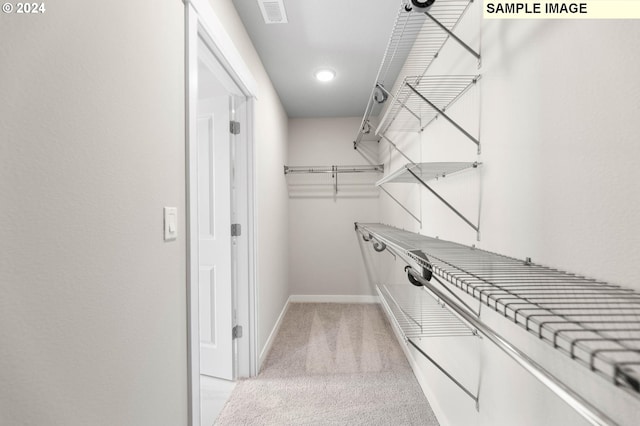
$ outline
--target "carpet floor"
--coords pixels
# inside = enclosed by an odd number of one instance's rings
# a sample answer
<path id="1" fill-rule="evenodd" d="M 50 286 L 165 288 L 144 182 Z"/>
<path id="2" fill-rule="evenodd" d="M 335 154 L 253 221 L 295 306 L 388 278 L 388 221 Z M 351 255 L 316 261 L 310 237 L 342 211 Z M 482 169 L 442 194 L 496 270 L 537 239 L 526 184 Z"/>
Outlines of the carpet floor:
<path id="1" fill-rule="evenodd" d="M 261 372 L 257 377 L 239 381 L 215 424 L 222 425 L 439 425 L 380 307 L 375 304 L 294 303 L 290 306 Z"/>

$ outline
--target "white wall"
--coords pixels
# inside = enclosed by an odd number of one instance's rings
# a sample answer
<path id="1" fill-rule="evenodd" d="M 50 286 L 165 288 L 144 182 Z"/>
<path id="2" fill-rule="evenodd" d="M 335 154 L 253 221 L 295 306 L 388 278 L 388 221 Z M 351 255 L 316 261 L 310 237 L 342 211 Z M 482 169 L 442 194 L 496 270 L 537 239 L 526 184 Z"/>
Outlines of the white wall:
<path id="1" fill-rule="evenodd" d="M 0 218 L 0 425 L 186 425 L 187 411 L 186 296 L 185 292 L 184 45 L 183 3 L 179 1 L 137 1 L 83 2 L 63 0 L 47 3 L 45 15 L 0 15 Z M 179 240 L 165 244 L 162 238 L 163 206 L 179 207 Z"/>
<path id="2" fill-rule="evenodd" d="M 639 151 L 636 143 L 640 125 L 637 119 L 640 88 L 636 71 L 640 66 L 640 58 L 632 53 L 640 50 L 640 28 L 635 21 L 569 21 L 489 20 L 482 22 L 482 67 L 478 71 L 473 60 L 450 41 L 429 72 L 435 74 L 483 74 L 479 85 L 448 112 L 475 132 L 481 128 L 482 154 L 478 158 L 475 147 L 442 119 L 421 134 L 398 136 L 398 142 L 415 158 L 425 161 L 483 161 L 481 171 L 452 176 L 433 184 L 447 199 L 475 222 L 480 214 L 481 241 L 476 241 L 476 233 L 425 191 L 415 186 L 395 188 L 397 197 L 406 198 L 418 212 L 422 209 L 423 229 L 389 199 L 381 195 L 381 216 L 382 222 L 520 258 L 532 257 L 532 261 L 640 290 L 640 249 L 640 188 L 636 183 L 640 173 L 633 163 Z M 581 424 L 581 418 L 486 341 L 482 342 L 481 391 L 480 411 L 432 367 L 415 354 L 428 384 L 427 393 L 439 408 L 442 424 Z M 482 317 L 601 407 L 622 424 L 634 424 L 639 407 L 638 401 L 619 391 L 561 355 L 547 348 L 488 311 Z M 476 1 L 456 32 L 476 47 L 480 41 L 472 14 L 478 15 L 483 3 Z M 395 154 L 390 162 L 386 144 L 381 144 L 381 153 L 392 170 L 404 162 Z M 462 343 L 457 342 L 448 351 L 457 351 Z M 482 113 L 477 121 L 478 104 Z M 446 350 L 438 355 L 448 357 Z"/>
<path id="3" fill-rule="evenodd" d="M 289 270 L 290 292 L 295 295 L 370 295 L 376 293 L 368 281 L 353 222 L 378 222 L 378 199 L 375 191 L 364 192 L 351 186 L 346 187 L 340 183 L 356 183 L 359 176 L 339 175 L 338 197 L 331 196 L 333 189 L 331 176 L 314 174 L 305 176 L 289 175 L 290 182 L 296 182 L 303 178 L 307 184 L 321 185 L 321 192 L 330 196 L 289 198 Z M 360 117 L 347 118 L 295 119 L 289 120 L 289 166 L 320 166 L 368 164 L 348 143 L 354 138 L 361 121 Z M 374 174 L 369 181 L 374 181 L 379 177 Z"/>
<path id="4" fill-rule="evenodd" d="M 255 140 L 257 235 L 258 347 L 261 352 L 289 296 L 287 244 L 288 223 L 287 190 L 281 167 L 287 162 L 287 116 L 257 53 L 233 5 L 231 0 L 210 0 L 211 6 L 251 71 L 258 84 L 258 98 L 255 104 Z"/>

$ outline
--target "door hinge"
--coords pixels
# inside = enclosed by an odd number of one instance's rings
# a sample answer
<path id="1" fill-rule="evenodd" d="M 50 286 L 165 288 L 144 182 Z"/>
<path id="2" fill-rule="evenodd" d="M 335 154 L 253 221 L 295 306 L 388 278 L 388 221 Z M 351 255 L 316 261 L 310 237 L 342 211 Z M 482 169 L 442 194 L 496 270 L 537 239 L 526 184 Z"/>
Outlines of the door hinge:
<path id="1" fill-rule="evenodd" d="M 241 236 L 241 224 L 231 224 L 231 236 L 233 237 L 237 236 Z"/>
<path id="2" fill-rule="evenodd" d="M 237 325 L 232 328 L 232 336 L 234 339 L 241 338 L 243 334 L 243 331 L 242 326 L 238 325 Z"/>
<path id="3" fill-rule="evenodd" d="M 240 122 L 234 121 L 230 121 L 230 133 L 235 135 L 240 134 Z"/>

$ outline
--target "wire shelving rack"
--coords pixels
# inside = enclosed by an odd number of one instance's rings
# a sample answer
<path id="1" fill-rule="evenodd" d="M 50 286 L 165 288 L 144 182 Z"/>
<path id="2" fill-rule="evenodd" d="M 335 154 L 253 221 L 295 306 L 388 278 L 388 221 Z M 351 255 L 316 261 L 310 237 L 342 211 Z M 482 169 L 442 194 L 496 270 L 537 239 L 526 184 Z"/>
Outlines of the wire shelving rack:
<path id="1" fill-rule="evenodd" d="M 640 292 L 533 263 L 529 259 L 521 260 L 452 242 L 417 234 L 380 224 L 356 224 L 359 232 L 393 250 L 405 259 L 445 280 L 486 306 L 497 312 L 565 355 L 634 395 L 640 398 Z M 418 251 L 424 256 L 415 256 Z"/>
<path id="2" fill-rule="evenodd" d="M 384 165 L 342 165 L 320 166 L 284 166 L 284 173 L 288 178 L 289 196 L 293 198 L 311 198 L 331 196 L 338 196 L 340 192 L 346 192 L 346 195 L 364 197 L 377 195 L 377 191 L 374 185 L 378 175 L 384 173 Z M 343 179 L 345 175 L 353 177 L 347 180 Z M 313 175 L 327 177 L 325 178 L 314 178 Z M 309 179 L 302 179 L 306 175 Z M 342 191 L 345 187 L 348 191 Z M 291 178 L 295 175 L 296 179 Z"/>
<path id="3" fill-rule="evenodd" d="M 367 104 L 362 121 L 354 142 L 354 148 L 358 149 L 359 144 L 363 141 L 376 141 L 380 139 L 373 130 L 372 116 L 376 116 L 380 111 L 380 106 L 391 94 L 392 86 L 400 74 L 416 76 L 412 81 L 425 75 L 431 64 L 438 56 L 445 43 L 451 38 L 462 45 L 470 54 L 480 60 L 480 55 L 459 38 L 453 32 L 473 0 L 439 0 L 426 12 L 411 8 L 411 4 L 406 0 L 401 0 L 395 23 Z"/>

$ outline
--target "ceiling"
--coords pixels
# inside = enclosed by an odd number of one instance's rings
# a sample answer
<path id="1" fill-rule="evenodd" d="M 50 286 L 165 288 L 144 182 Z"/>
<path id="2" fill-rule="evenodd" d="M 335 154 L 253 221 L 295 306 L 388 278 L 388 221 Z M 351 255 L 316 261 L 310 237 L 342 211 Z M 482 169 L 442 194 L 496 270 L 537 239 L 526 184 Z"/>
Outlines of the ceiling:
<path id="1" fill-rule="evenodd" d="M 333 117 L 362 116 L 372 90 L 396 16 L 400 4 L 400 0 L 284 0 L 288 24 L 265 24 L 257 0 L 232 0 L 271 79 L 289 117 Z M 335 71 L 336 78 L 327 84 L 315 80 L 314 73 L 321 68 L 329 68 Z"/>

